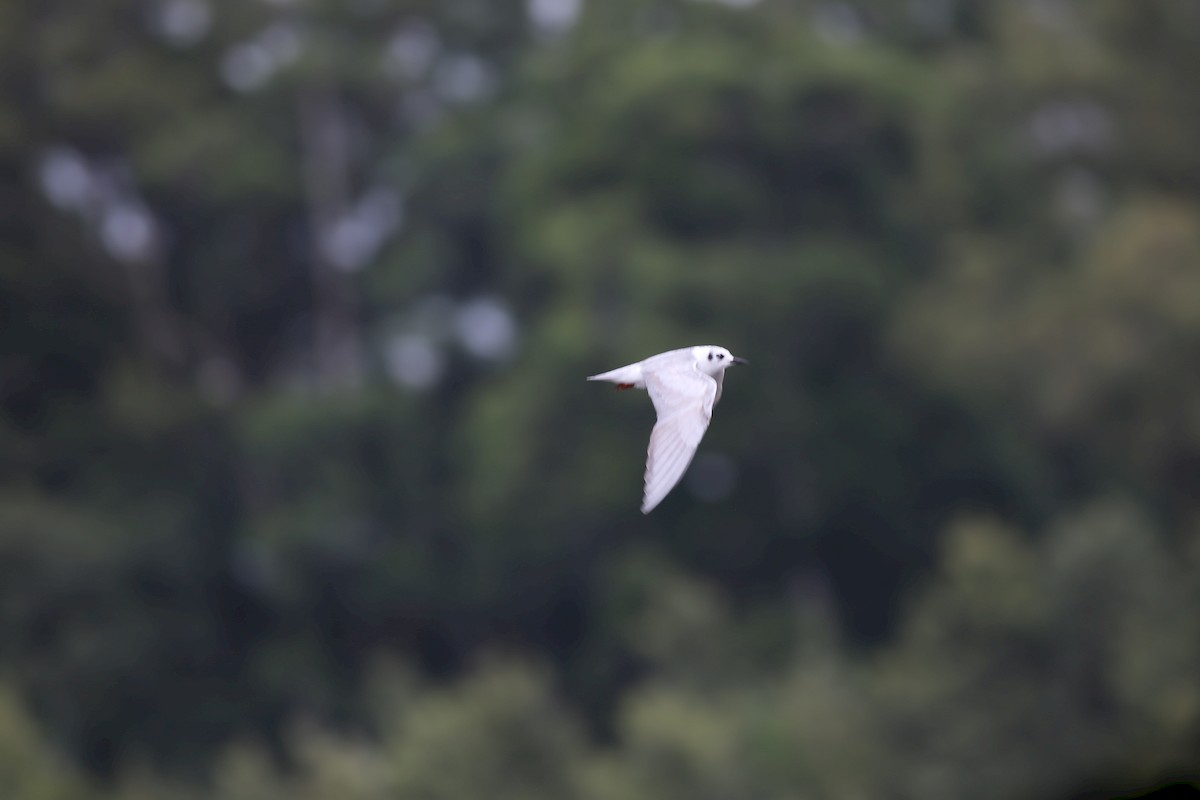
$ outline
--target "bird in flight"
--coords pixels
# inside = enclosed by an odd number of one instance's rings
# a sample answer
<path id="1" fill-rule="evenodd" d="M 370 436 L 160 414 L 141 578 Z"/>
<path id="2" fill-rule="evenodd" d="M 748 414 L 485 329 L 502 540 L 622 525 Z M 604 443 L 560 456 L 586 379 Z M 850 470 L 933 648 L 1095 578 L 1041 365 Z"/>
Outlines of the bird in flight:
<path id="1" fill-rule="evenodd" d="M 726 348 L 712 344 L 674 350 L 649 357 L 639 362 L 587 377 L 588 381 L 607 381 L 616 384 L 617 389 L 646 388 L 655 407 L 657 418 L 648 446 L 642 513 L 647 514 L 656 507 L 680 480 L 690 464 L 711 419 L 713 408 L 720 399 L 725 369 L 736 364 L 749 364 L 745 359 L 733 356 Z"/>

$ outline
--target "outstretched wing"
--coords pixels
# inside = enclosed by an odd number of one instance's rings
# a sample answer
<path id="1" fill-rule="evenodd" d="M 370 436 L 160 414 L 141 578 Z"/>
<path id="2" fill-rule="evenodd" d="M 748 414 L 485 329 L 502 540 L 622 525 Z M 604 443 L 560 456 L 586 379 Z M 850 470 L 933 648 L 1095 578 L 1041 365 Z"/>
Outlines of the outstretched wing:
<path id="1" fill-rule="evenodd" d="M 700 372 L 690 358 L 680 363 L 663 365 L 653 370 L 646 370 L 644 376 L 646 387 L 656 409 L 657 421 L 651 435 L 648 450 L 642 513 L 649 513 L 673 489 L 686 471 L 709 424 L 719 387 L 714 379 Z"/>

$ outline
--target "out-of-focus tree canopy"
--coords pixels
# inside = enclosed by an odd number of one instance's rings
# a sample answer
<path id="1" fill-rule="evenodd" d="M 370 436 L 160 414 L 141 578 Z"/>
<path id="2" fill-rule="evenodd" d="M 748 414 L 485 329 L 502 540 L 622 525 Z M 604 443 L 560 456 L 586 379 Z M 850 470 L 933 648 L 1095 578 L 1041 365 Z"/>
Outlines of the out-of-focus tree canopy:
<path id="1" fill-rule="evenodd" d="M 1184 0 L 262 0 L 58 0 L 0 5 L 0 797 L 16 800 L 511 798 L 1064 798 L 1200 777 L 1200 94 L 1200 5 Z M 722 343 L 754 364 L 730 375 L 716 418 L 685 481 L 650 517 L 637 514 L 644 446 L 654 416 L 645 395 L 607 393 L 582 377 L 677 346 Z"/>

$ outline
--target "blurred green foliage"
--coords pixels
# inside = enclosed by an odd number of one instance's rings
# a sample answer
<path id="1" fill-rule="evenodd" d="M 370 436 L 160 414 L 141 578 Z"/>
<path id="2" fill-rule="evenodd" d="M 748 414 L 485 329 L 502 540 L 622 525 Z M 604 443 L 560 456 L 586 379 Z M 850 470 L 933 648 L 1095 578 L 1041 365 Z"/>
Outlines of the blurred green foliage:
<path id="1" fill-rule="evenodd" d="M 329 1 L 110 0 L 0 5 L 0 797 L 18 800 L 505 798 L 1066 798 L 1200 776 L 1200 279 L 1200 105 L 1191 79 L 1200 65 L 1200 6 L 1184 0 L 846 0 Z M 691 475 L 651 517 L 636 514 L 650 403 L 599 391 L 582 377 L 671 347 L 721 342 L 755 365 L 734 375 Z"/>

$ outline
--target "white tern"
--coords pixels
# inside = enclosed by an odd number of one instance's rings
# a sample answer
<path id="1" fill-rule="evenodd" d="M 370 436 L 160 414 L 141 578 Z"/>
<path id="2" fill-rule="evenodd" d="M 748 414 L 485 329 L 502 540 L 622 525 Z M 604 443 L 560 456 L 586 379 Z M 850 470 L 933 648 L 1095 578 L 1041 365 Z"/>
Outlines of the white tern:
<path id="1" fill-rule="evenodd" d="M 673 350 L 649 357 L 639 362 L 587 377 L 588 381 L 606 381 L 614 383 L 618 389 L 646 389 L 655 407 L 657 419 L 649 441 L 641 512 L 646 514 L 656 507 L 675 486 L 685 473 L 710 422 L 713 408 L 720 399 L 725 370 L 732 365 L 749 363 L 745 359 L 733 356 L 725 347 L 704 345 Z"/>

